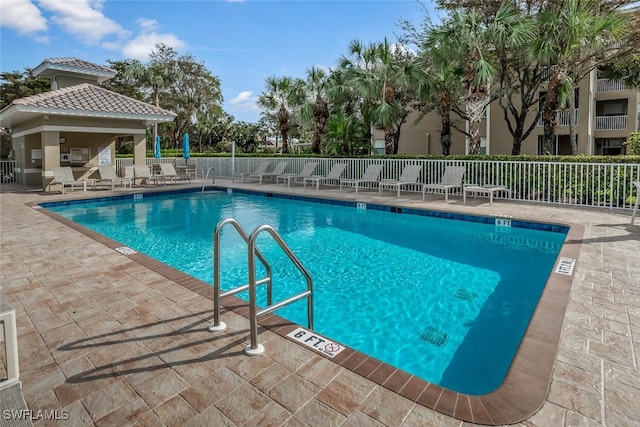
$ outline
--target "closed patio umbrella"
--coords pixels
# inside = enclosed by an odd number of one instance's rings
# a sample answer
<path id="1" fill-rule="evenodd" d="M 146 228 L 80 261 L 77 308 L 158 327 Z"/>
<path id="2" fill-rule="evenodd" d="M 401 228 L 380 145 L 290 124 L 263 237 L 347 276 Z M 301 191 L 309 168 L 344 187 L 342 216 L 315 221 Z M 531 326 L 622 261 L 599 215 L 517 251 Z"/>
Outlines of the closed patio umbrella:
<path id="1" fill-rule="evenodd" d="M 183 137 L 183 156 L 185 160 L 188 160 L 190 158 L 190 154 L 189 149 L 190 151 L 189 141 L 189 137 L 188 133 L 185 133 Z"/>
<path id="2" fill-rule="evenodd" d="M 159 134 L 157 137 L 156 135 L 155 146 L 155 158 L 161 158 L 161 142 Z"/>

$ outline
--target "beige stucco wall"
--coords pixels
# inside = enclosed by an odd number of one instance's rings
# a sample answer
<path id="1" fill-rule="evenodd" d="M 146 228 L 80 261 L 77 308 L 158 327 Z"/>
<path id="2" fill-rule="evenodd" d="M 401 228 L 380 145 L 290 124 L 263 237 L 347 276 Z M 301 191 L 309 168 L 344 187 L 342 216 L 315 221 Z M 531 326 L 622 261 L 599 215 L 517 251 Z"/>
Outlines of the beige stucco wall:
<path id="1" fill-rule="evenodd" d="M 19 153 L 21 140 L 24 144 L 24 177 L 21 181 L 28 185 L 41 185 L 45 191 L 58 191 L 57 186 L 51 187 L 53 169 L 60 166 L 72 166 L 75 179 L 86 178 L 97 178 L 95 170 L 99 163 L 115 164 L 116 138 L 120 136 L 134 136 L 136 162 L 144 165 L 146 156 L 146 127 L 143 121 L 112 118 L 42 115 L 14 126 L 14 152 Z M 72 154 L 81 150 L 83 158 L 77 161 Z M 60 137 L 65 139 L 66 143 L 60 144 Z M 40 159 L 34 157 L 40 152 L 42 156 Z"/>
<path id="2" fill-rule="evenodd" d="M 595 73 L 579 82 L 578 110 L 578 122 L 576 126 L 579 154 L 594 154 L 596 138 L 628 138 L 629 134 L 639 128 L 638 114 L 640 98 L 638 91 L 630 90 L 611 92 L 596 92 Z M 413 124 L 418 114 L 412 114 L 402 128 L 399 144 L 399 153 L 406 154 L 438 155 L 442 153 L 440 141 L 441 119 L 438 113 L 433 112 L 428 114 L 417 124 Z M 481 136 L 488 137 L 488 154 L 512 154 L 513 138 L 504 119 L 504 113 L 498 102 L 494 100 L 489 109 L 489 129 L 484 119 L 481 126 Z M 628 125 L 626 130 L 595 130 L 596 101 L 628 99 Z M 530 135 L 522 142 L 521 154 L 532 155 L 538 154 L 538 138 L 543 135 L 543 127 L 536 123 Z M 452 136 L 451 155 L 466 154 L 466 136 L 452 127 Z M 557 133 L 559 139 L 568 143 L 569 126 L 558 126 Z M 528 115 L 526 125 L 530 124 L 537 114 L 537 108 L 532 108 Z M 465 124 L 457 115 L 451 114 L 451 120 L 457 122 L 459 127 L 465 128 Z M 383 133 L 375 131 L 375 138 L 382 138 Z"/>

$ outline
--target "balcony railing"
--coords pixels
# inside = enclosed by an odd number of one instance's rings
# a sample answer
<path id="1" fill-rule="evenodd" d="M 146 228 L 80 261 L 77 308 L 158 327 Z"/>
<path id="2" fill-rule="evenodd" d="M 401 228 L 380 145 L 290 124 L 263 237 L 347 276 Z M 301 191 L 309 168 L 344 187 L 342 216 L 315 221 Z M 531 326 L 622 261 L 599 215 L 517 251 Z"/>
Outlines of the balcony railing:
<path id="1" fill-rule="evenodd" d="M 623 116 L 596 116 L 595 127 L 596 130 L 627 130 L 628 115 Z"/>
<path id="2" fill-rule="evenodd" d="M 558 126 L 569 126 L 569 114 L 568 110 L 558 110 L 556 116 L 558 122 Z M 574 123 L 576 126 L 579 122 L 578 118 L 579 116 L 579 109 L 575 109 L 574 118 Z M 543 120 L 541 115 L 538 120 L 537 126 L 542 128 L 543 124 Z"/>
<path id="3" fill-rule="evenodd" d="M 627 90 L 626 84 L 622 80 L 604 79 L 598 79 L 596 86 L 596 92 L 602 93 L 603 92 L 623 91 Z"/>

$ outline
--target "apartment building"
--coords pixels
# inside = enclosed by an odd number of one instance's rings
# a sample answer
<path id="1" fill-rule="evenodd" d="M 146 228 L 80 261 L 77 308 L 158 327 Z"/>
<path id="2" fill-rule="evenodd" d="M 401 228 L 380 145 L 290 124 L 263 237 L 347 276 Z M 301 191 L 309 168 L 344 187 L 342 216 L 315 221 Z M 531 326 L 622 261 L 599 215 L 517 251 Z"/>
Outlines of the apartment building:
<path id="1" fill-rule="evenodd" d="M 621 81 L 600 78 L 596 69 L 580 81 L 575 92 L 576 111 L 574 116 L 578 150 L 579 154 L 594 155 L 613 155 L 626 154 L 626 148 L 623 144 L 632 132 L 640 130 L 640 91 L 629 88 Z M 399 143 L 399 154 L 436 155 L 442 154 L 440 141 L 441 117 L 433 111 L 414 125 L 415 120 L 419 117 L 418 113 L 412 113 L 403 126 Z M 513 141 L 504 118 L 503 110 L 495 100 L 487 109 L 481 126 L 482 132 L 481 154 L 511 154 Z M 559 111 L 555 145 L 553 154 L 566 155 L 571 154 L 569 135 L 569 115 L 567 111 Z M 535 128 L 523 142 L 521 148 L 521 154 L 530 155 L 544 154 L 542 148 L 543 126 L 542 119 L 538 118 Z M 464 134 L 452 128 L 451 155 L 462 155 L 468 153 L 468 140 Z M 384 141 L 382 132 L 375 132 L 374 137 L 374 147 L 376 151 L 384 153 Z M 530 110 L 527 125 L 538 117 L 540 108 Z M 458 121 L 458 127 L 464 128 L 467 124 L 453 113 L 452 119 Z"/>

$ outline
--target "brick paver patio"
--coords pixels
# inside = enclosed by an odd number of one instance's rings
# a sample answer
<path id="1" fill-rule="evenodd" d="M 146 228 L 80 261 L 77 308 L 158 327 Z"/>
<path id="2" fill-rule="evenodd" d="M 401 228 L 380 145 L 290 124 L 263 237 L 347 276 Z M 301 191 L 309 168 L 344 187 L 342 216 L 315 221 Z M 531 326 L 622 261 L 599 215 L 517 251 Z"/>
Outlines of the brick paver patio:
<path id="1" fill-rule="evenodd" d="M 34 420 L 34 425 L 165 426 L 458 426 L 467 424 L 425 407 L 266 329 L 259 336 L 267 351 L 262 357 L 247 357 L 243 351 L 249 340 L 248 319 L 234 311 L 224 311 L 225 333 L 209 333 L 206 328 L 212 320 L 211 300 L 173 281 L 161 269 L 150 268 L 28 205 L 32 203 L 83 197 L 82 193 L 46 194 L 17 185 L 3 185 L 0 197 L 0 281 L 4 294 L 16 310 L 22 389 L 27 406 L 33 411 L 53 411 L 67 420 Z M 640 426 L 640 220 L 630 226 L 630 212 L 516 203 L 497 199 L 490 207 L 486 199 L 468 200 L 466 205 L 455 195 L 447 204 L 440 195 L 423 201 L 420 194 L 395 195 L 366 191 L 357 194 L 359 200 L 478 214 L 510 216 L 541 221 L 578 223 L 585 228 L 547 398 L 540 410 L 520 425 L 559 426 Z M 216 184 L 354 199 L 353 192 L 267 185 L 238 184 L 220 179 Z M 112 194 L 106 191 L 86 192 L 89 197 Z"/>

